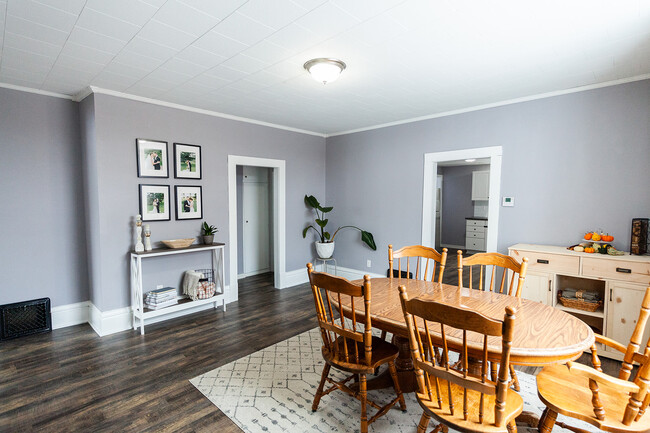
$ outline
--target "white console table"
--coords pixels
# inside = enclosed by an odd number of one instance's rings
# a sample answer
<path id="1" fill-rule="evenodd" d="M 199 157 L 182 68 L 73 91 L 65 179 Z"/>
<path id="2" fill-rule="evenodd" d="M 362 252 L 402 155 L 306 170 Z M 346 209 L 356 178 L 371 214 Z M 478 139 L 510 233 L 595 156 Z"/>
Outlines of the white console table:
<path id="1" fill-rule="evenodd" d="M 158 248 L 151 251 L 138 253 L 130 252 L 132 308 L 133 312 L 132 322 L 134 331 L 137 327 L 135 319 L 139 319 L 140 333 L 144 334 L 145 320 L 152 318 L 162 316 L 207 304 L 214 303 L 215 310 L 220 302 L 224 311 L 226 310 L 225 299 L 225 281 L 224 251 L 225 243 L 215 243 L 211 245 L 193 245 L 189 247 L 176 249 Z M 144 296 L 142 282 L 142 261 L 149 258 L 206 251 L 211 251 L 213 276 L 217 291 L 214 297 L 194 301 L 186 297 L 180 298 L 178 304 L 157 310 L 150 310 L 144 307 Z"/>

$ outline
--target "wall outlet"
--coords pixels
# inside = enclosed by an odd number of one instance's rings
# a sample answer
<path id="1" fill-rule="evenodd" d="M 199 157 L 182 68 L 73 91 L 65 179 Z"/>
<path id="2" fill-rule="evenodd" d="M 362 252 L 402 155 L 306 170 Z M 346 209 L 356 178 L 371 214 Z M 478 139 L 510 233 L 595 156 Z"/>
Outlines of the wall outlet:
<path id="1" fill-rule="evenodd" d="M 367 260 L 367 267 L 370 268 L 371 266 L 371 260 Z"/>

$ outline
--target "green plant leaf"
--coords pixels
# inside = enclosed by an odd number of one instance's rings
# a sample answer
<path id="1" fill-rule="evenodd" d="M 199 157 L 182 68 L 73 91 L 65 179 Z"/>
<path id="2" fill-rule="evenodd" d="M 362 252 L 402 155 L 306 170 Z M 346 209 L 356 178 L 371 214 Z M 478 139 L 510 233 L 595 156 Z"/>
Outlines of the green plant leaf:
<path id="1" fill-rule="evenodd" d="M 323 237 L 326 238 L 324 239 L 329 241 L 330 239 L 330 233 L 328 232 L 324 232 Z"/>
<path id="2" fill-rule="evenodd" d="M 312 227 L 311 225 L 306 227 L 305 227 L 302 233 L 303 238 L 306 238 L 306 235 L 310 227 Z"/>
<path id="3" fill-rule="evenodd" d="M 374 239 L 373 235 L 369 232 L 362 230 L 361 231 L 361 235 L 362 241 L 366 243 L 372 250 L 376 250 L 377 248 Z"/>
<path id="4" fill-rule="evenodd" d="M 333 209 L 333 207 L 331 206 L 329 207 L 324 207 L 319 209 L 324 213 L 327 213 L 332 211 Z"/>
<path id="5" fill-rule="evenodd" d="M 318 208 L 320 207 L 320 203 L 318 201 L 313 195 L 311 196 L 309 196 L 305 195 L 304 201 L 306 205 L 312 208 Z"/>
<path id="6" fill-rule="evenodd" d="M 327 225 L 328 221 L 328 219 L 321 220 L 321 219 L 316 218 L 315 221 L 321 228 L 323 228 Z"/>

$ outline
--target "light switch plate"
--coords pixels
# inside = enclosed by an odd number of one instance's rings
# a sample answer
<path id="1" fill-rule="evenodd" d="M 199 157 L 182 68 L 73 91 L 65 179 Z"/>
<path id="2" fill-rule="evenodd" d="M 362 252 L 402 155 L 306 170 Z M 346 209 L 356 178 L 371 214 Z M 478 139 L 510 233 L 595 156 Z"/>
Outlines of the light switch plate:
<path id="1" fill-rule="evenodd" d="M 502 200 L 502 206 L 505 207 L 514 207 L 514 197 L 503 197 Z"/>

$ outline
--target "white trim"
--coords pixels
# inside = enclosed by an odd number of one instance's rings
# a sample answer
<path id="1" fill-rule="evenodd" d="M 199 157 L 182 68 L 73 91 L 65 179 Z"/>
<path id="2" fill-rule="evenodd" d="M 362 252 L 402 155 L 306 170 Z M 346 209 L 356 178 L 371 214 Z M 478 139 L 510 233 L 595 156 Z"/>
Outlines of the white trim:
<path id="1" fill-rule="evenodd" d="M 248 272 L 250 273 L 242 273 L 237 275 L 238 280 L 239 279 L 246 278 L 252 276 L 258 275 L 272 271 L 269 269 L 271 268 L 267 268 L 259 270 Z"/>
<path id="2" fill-rule="evenodd" d="M 229 235 L 230 267 L 229 271 L 231 292 L 233 292 L 234 300 L 238 299 L 237 265 L 238 261 L 237 228 L 237 198 L 236 169 L 237 165 L 246 166 L 252 166 L 273 168 L 273 227 L 274 267 L 274 286 L 279 289 L 287 287 L 285 280 L 286 246 L 285 222 L 286 218 L 286 161 L 282 160 L 232 155 L 228 155 Z"/>
<path id="3" fill-rule="evenodd" d="M 289 271 L 285 273 L 284 278 L 285 287 L 291 287 L 302 284 L 307 283 L 309 280 L 306 266 L 304 269 L 300 269 Z"/>
<path id="4" fill-rule="evenodd" d="M 51 309 L 52 329 L 57 329 L 65 327 L 88 323 L 89 319 L 89 310 L 90 302 L 87 301 L 77 303 L 64 305 L 53 307 Z"/>
<path id="5" fill-rule="evenodd" d="M 283 130 L 311 135 L 325 138 L 326 134 L 281 125 L 233 115 L 188 106 L 139 96 L 124 93 L 92 86 L 90 87 L 92 93 L 103 94 L 150 104 L 162 106 L 191 112 L 201 114 L 254 124 Z M 84 97 L 88 96 L 87 89 L 77 94 Z"/>
<path id="6" fill-rule="evenodd" d="M 497 248 L 500 194 L 502 147 L 497 146 L 442 152 L 426 153 L 424 157 L 424 178 L 422 208 L 422 245 L 429 246 L 435 246 L 435 193 L 438 162 L 460 160 L 472 158 L 490 158 L 490 171 L 488 213 L 488 223 L 490 227 L 487 234 L 486 247 L 486 252 L 496 252 Z"/>
<path id="7" fill-rule="evenodd" d="M 577 87 L 517 98 L 491 103 L 444 112 L 407 119 L 371 126 L 350 130 L 327 134 L 326 137 L 331 137 L 378 129 L 421 121 L 450 116 L 491 108 L 514 104 L 524 102 L 586 91 L 638 81 L 650 79 L 650 73 L 637 76 Z"/>
<path id="8" fill-rule="evenodd" d="M 341 277 L 345 278 L 349 280 L 354 280 L 363 279 L 365 275 L 369 275 L 371 279 L 374 278 L 384 278 L 387 276 L 384 274 L 370 273 L 370 272 L 349 268 L 339 266 L 337 270 L 337 275 Z"/>
<path id="9" fill-rule="evenodd" d="M 119 332 L 131 329 L 132 325 L 132 311 L 130 306 L 104 312 L 100 311 L 94 304 L 90 303 L 89 320 L 89 324 L 100 337 Z"/>
<path id="10" fill-rule="evenodd" d="M 75 101 L 75 100 L 72 96 L 53 92 L 45 91 L 43 90 L 26 87 L 0 82 L 0 88 L 5 88 L 24 92 L 37 94 L 41 95 L 48 96 Z"/>
<path id="11" fill-rule="evenodd" d="M 93 93 L 93 89 L 89 86 L 87 86 L 79 92 L 72 97 L 74 101 L 80 102 L 81 101 Z"/>

